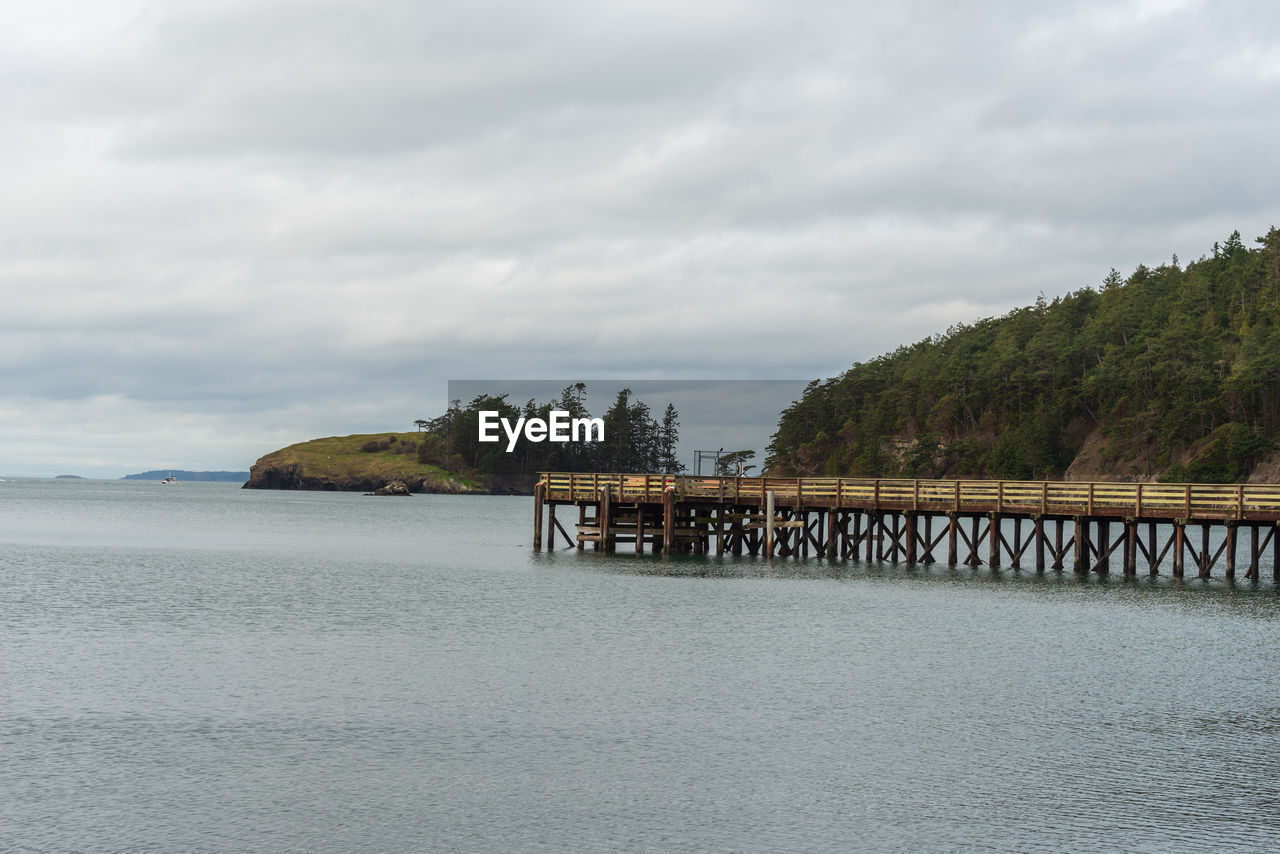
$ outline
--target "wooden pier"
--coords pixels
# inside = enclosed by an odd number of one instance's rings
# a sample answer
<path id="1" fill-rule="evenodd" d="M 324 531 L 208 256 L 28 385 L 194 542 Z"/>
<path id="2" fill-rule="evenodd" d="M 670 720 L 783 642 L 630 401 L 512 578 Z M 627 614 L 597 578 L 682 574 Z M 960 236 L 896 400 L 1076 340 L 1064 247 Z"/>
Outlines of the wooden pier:
<path id="1" fill-rule="evenodd" d="M 1280 485 L 1236 485 L 825 478 L 717 477 L 646 474 L 542 473 L 535 487 L 534 550 L 554 548 L 558 537 L 569 547 L 614 551 L 618 543 L 632 543 L 637 552 L 652 551 L 845 559 L 1021 567 L 1026 559 L 1038 570 L 1109 573 L 1114 556 L 1126 575 L 1158 575 L 1166 562 L 1174 578 L 1183 578 L 1189 563 L 1197 576 L 1208 579 L 1218 565 L 1227 579 L 1235 579 L 1238 563 L 1244 563 L 1246 579 L 1258 580 L 1260 560 L 1270 548 L 1273 580 L 1280 581 Z M 556 515 L 557 507 L 574 507 L 573 535 Z"/>

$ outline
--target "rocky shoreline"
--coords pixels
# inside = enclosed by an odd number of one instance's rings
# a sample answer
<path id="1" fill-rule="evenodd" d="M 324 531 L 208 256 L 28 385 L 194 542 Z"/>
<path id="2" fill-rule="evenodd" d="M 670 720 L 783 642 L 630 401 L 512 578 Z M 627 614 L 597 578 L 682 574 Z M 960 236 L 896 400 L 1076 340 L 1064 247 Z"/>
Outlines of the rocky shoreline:
<path id="1" fill-rule="evenodd" d="M 349 473 L 334 475 L 311 475 L 299 463 L 265 464 L 261 460 L 251 468 L 249 478 L 242 488 L 255 489 L 373 493 L 385 487 L 390 480 L 384 475 Z M 393 479 L 404 483 L 411 494 L 471 494 L 532 495 L 532 478 L 495 477 L 486 479 L 481 487 L 475 487 L 456 479 L 407 474 Z"/>

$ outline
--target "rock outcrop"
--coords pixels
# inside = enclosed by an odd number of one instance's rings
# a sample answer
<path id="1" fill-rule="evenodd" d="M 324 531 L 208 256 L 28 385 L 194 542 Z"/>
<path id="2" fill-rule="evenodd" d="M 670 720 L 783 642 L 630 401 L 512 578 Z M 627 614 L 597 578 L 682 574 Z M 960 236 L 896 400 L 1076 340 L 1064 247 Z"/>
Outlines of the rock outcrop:
<path id="1" fill-rule="evenodd" d="M 397 480 L 393 480 L 388 482 L 382 487 L 366 494 L 376 496 L 410 496 L 411 493 L 408 487 L 403 481 Z"/>

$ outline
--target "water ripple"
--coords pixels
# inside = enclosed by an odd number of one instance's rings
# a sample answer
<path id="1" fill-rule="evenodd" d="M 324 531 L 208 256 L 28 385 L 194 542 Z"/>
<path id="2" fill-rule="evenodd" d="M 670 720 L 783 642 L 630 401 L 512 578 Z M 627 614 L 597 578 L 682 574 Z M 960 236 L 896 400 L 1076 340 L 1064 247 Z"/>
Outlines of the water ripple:
<path id="1" fill-rule="evenodd" d="M 1280 638 L 1280 602 L 1271 586 L 1083 579 L 1023 572 L 844 564 L 529 553 L 527 500 L 425 498 L 394 504 L 352 497 L 186 489 L 177 497 L 132 486 L 0 484 L 0 849 L 20 851 L 1019 851 L 1269 851 L 1280 832 L 1280 675 L 1270 664 Z"/>

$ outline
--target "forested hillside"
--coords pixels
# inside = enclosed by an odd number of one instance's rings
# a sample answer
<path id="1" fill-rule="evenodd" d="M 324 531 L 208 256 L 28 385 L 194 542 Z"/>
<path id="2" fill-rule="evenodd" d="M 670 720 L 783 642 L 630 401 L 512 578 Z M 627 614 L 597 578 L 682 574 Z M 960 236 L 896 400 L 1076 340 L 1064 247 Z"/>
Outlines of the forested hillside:
<path id="1" fill-rule="evenodd" d="M 840 376 L 810 385 L 801 399 L 783 412 L 769 450 L 768 469 L 773 474 L 1141 480 L 1226 482 L 1275 476 L 1271 458 L 1280 437 L 1280 231 L 1273 227 L 1250 248 L 1236 232 L 1206 256 L 1182 268 L 1177 259 L 1153 268 L 1140 266 L 1126 279 L 1114 270 L 1097 286 L 965 325 L 850 368 Z"/>

